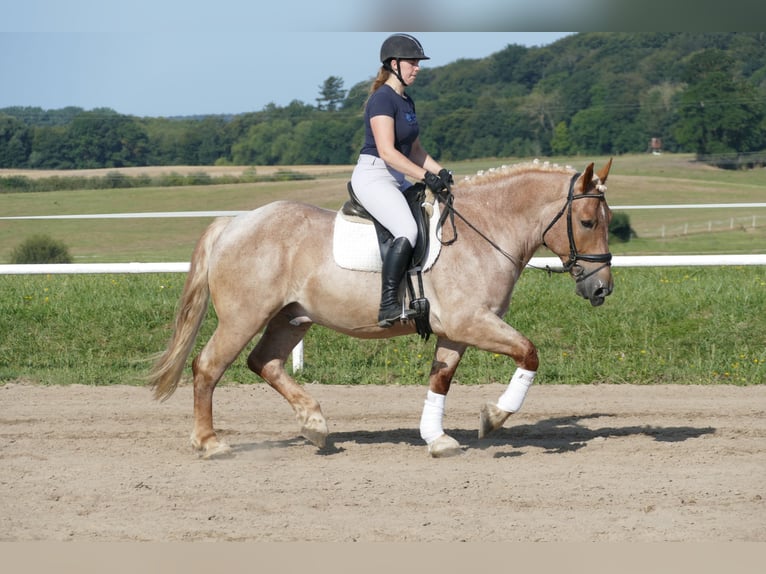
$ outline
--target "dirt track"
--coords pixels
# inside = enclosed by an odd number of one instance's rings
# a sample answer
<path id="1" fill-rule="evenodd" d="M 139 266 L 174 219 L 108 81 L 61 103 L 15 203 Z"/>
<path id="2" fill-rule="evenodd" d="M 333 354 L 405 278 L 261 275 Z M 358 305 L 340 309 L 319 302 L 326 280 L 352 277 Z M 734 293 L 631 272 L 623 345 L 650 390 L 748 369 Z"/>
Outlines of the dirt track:
<path id="1" fill-rule="evenodd" d="M 445 429 L 465 446 L 463 456 L 438 460 L 428 458 L 417 429 L 425 387 L 350 387 L 310 385 L 311 392 L 320 400 L 331 429 L 331 447 L 320 453 L 299 436 L 289 405 L 266 385 L 220 387 L 216 392 L 216 427 L 235 450 L 232 458 L 204 461 L 193 455 L 187 441 L 191 426 L 191 389 L 185 385 L 166 403 L 153 402 L 147 389 L 134 387 L 50 387 L 10 384 L 0 387 L 0 541 L 55 540 L 100 541 L 167 540 L 332 541 L 766 541 L 766 386 L 533 386 L 523 409 L 498 433 L 479 442 L 476 436 L 479 406 L 502 392 L 502 385 L 454 386 L 448 399 Z"/>

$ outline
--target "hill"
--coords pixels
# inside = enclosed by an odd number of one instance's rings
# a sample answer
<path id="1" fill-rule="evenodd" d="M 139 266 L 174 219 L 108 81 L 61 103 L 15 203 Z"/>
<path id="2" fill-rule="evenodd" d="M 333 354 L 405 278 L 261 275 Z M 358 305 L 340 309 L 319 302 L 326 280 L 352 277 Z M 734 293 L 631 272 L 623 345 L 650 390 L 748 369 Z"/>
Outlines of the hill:
<path id="1" fill-rule="evenodd" d="M 410 91 L 417 104 L 424 147 L 445 163 L 485 157 L 540 157 L 554 155 L 616 155 L 649 151 L 653 144 L 664 151 L 690 153 L 728 168 L 763 166 L 766 147 L 766 32 L 690 33 L 587 33 L 572 34 L 542 48 L 511 45 L 485 58 L 459 60 L 445 66 L 423 69 Z M 74 107 L 56 111 L 21 107 L 0 109 L 0 168 L 75 169 L 178 165 L 316 165 L 353 163 L 363 138 L 361 111 L 369 85 L 361 82 L 343 94 L 337 105 L 322 108 L 298 101 L 282 108 L 271 104 L 261 111 L 231 116 L 198 116 L 187 118 L 142 118 L 122 115 L 111 109 L 83 110 Z"/>

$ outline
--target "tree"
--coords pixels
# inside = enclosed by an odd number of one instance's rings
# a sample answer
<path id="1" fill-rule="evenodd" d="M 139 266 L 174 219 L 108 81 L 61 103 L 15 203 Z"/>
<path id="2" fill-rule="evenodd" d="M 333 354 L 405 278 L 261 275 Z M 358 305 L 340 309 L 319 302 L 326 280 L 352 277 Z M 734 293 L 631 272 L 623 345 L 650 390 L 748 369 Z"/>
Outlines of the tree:
<path id="1" fill-rule="evenodd" d="M 73 121 L 68 132 L 68 137 L 77 168 L 124 167 L 145 165 L 148 154 L 146 133 L 135 119 L 118 114 L 112 110 L 104 108 L 80 114 Z"/>
<path id="2" fill-rule="evenodd" d="M 565 122 L 561 121 L 555 127 L 553 136 L 551 140 L 551 151 L 556 155 L 567 155 L 572 153 L 575 151 L 570 140 L 568 129 Z"/>
<path id="3" fill-rule="evenodd" d="M 324 81 L 323 85 L 319 87 L 320 91 L 320 96 L 316 99 L 319 110 L 335 111 L 345 98 L 345 91 L 343 88 L 343 79 L 336 76 L 330 76 Z"/>
<path id="4" fill-rule="evenodd" d="M 31 130 L 22 122 L 12 117 L 0 114 L 0 168 L 14 168 L 26 167 L 29 156 L 31 152 L 32 139 Z"/>
<path id="5" fill-rule="evenodd" d="M 678 118 L 673 127 L 677 141 L 698 155 L 742 153 L 762 149 L 766 142 L 763 120 L 766 115 L 766 107 L 755 86 L 744 80 L 735 77 L 732 72 L 734 66 L 730 56 L 719 50 L 706 50 L 692 56 L 687 65 L 685 76 L 688 86 L 681 94 L 679 99 Z"/>
<path id="6" fill-rule="evenodd" d="M 281 152 L 291 139 L 290 135 L 294 129 L 292 125 L 286 118 L 257 124 L 250 127 L 247 136 L 232 146 L 232 161 L 239 165 L 278 165 L 283 155 Z"/>

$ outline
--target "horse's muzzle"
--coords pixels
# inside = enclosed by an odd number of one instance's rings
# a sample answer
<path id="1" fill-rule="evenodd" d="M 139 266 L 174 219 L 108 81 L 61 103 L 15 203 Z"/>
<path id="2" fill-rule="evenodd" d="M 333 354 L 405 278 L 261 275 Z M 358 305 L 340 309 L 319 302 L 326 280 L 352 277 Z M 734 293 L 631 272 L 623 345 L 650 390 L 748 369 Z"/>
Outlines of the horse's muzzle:
<path id="1" fill-rule="evenodd" d="M 599 278 L 593 277 L 593 281 L 585 281 L 577 284 L 576 292 L 584 298 L 589 300 L 592 306 L 596 307 L 602 305 L 607 297 L 612 293 L 613 287 L 611 281 L 605 282 Z"/>
<path id="2" fill-rule="evenodd" d="M 604 265 L 589 272 L 580 273 L 576 278 L 576 290 L 577 294 L 590 301 L 591 305 L 595 307 L 602 305 L 607 297 L 613 292 L 613 281 L 611 273 L 611 269 L 609 265 Z"/>

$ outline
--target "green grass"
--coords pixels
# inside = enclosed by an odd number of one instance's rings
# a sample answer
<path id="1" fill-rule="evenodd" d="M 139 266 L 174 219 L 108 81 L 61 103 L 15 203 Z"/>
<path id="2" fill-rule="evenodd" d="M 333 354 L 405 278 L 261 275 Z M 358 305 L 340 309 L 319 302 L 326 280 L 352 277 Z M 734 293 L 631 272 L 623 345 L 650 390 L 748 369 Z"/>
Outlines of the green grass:
<path id="1" fill-rule="evenodd" d="M 616 289 L 605 305 L 597 309 L 575 296 L 572 280 L 528 269 L 520 279 L 507 320 L 537 344 L 541 358 L 539 383 L 705 383 L 762 384 L 766 378 L 766 267 L 614 269 Z M 164 348 L 184 277 L 181 273 L 140 275 L 0 276 L 0 381 L 29 380 L 47 384 L 139 384 L 148 370 L 148 357 Z M 7 216 L 23 215 L 251 209 L 277 199 L 290 198 L 336 209 L 343 203 L 348 172 L 315 180 L 200 186 L 0 194 L 0 213 Z M 209 218 L 180 219 L 0 221 L 0 263 L 8 263 L 12 249 L 29 235 L 45 233 L 67 245 L 76 262 L 188 261 L 194 245 Z M 718 170 L 694 163 L 689 156 L 636 156 L 617 157 L 607 185 L 610 205 L 642 204 L 764 202 L 765 169 L 737 172 Z M 619 255 L 726 253 L 766 253 L 766 209 L 752 210 L 666 210 L 628 212 L 639 237 L 626 243 L 612 241 L 612 253 Z M 305 369 L 298 374 L 299 380 L 346 384 L 423 384 L 428 378 L 434 341 L 423 343 L 417 336 L 381 341 L 359 341 L 316 327 L 305 338 Z M 507 382 L 513 368 L 508 359 L 470 348 L 456 374 L 457 383 Z M 652 231 L 686 224 L 704 226 L 707 219 L 727 220 L 741 215 L 758 217 L 758 225 L 663 236 Z M 489 159 L 451 165 L 458 177 L 514 161 Z M 224 381 L 257 381 L 246 368 L 243 355 L 226 375 Z M 591 160 L 600 167 L 606 158 L 557 158 L 581 170 Z M 216 319 L 211 310 L 197 346 L 211 334 Z"/>
<path id="2" fill-rule="evenodd" d="M 766 380 L 766 332 L 762 315 L 766 305 L 766 270 L 762 267 L 701 268 L 615 269 L 615 292 L 602 307 L 594 308 L 575 295 L 571 279 L 528 269 L 518 284 L 507 320 L 538 345 L 541 361 L 538 383 L 606 383 L 763 384 Z M 0 382 L 24 380 L 48 384 L 140 384 L 149 367 L 148 357 L 164 348 L 183 281 L 183 274 L 150 274 L 142 275 L 0 276 Z M 316 326 L 305 338 L 305 368 L 297 374 L 300 381 L 342 384 L 426 384 L 435 340 L 423 342 L 416 336 L 377 341 L 356 340 Z M 455 378 L 457 384 L 507 382 L 514 368 L 508 358 L 469 348 Z M 245 366 L 245 352 L 224 376 L 224 383 L 259 381 Z M 210 311 L 198 342 L 198 349 L 215 327 L 215 315 Z"/>

